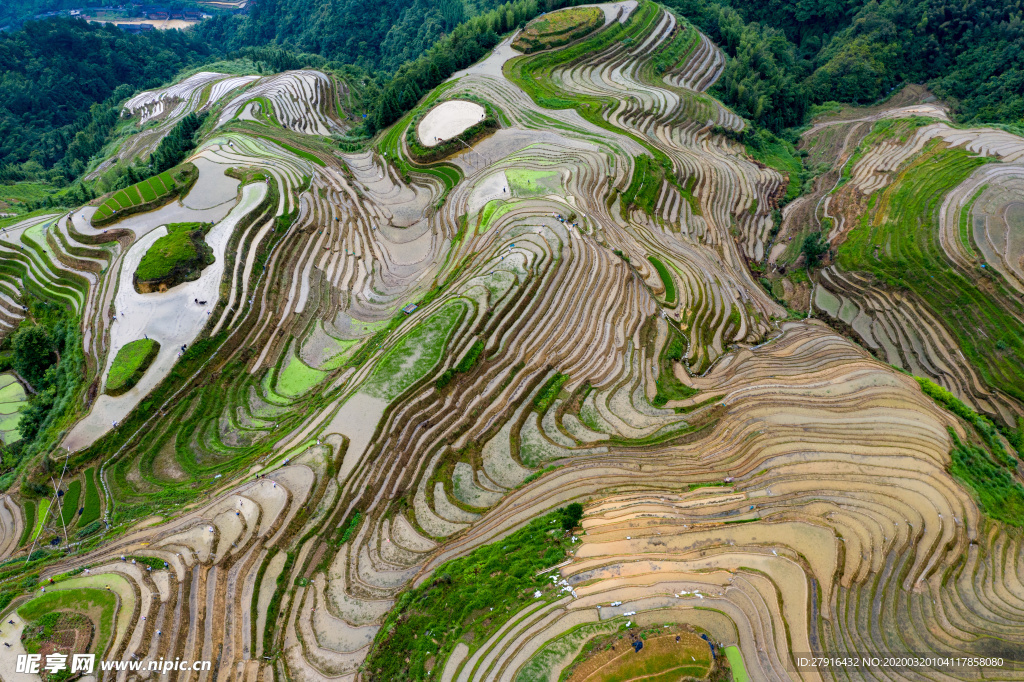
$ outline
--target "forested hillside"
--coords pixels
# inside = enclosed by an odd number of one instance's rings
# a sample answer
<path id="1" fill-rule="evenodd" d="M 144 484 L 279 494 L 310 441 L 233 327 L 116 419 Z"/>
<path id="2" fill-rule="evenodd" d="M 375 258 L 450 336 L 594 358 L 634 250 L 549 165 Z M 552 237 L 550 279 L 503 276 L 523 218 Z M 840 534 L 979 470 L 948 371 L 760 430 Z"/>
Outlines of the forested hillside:
<path id="1" fill-rule="evenodd" d="M 245 18 L 224 15 L 201 24 L 191 32 L 161 31 L 136 36 L 67 19 L 28 23 L 24 30 L 0 36 L 0 183 L 37 176 L 65 182 L 76 179 L 102 147 L 117 121 L 119 103 L 135 91 L 167 81 L 184 67 L 243 52 L 260 62 L 254 51 L 277 55 L 265 64 L 272 70 L 324 65 L 293 56 L 316 55 L 337 64 L 354 64 L 377 77 L 364 102 L 371 132 L 394 121 L 411 108 L 425 92 L 484 54 L 502 35 L 541 13 L 575 2 L 524 0 L 501 5 L 495 0 L 441 0 L 399 0 L 377 3 L 354 0 L 256 0 Z M 877 100 L 903 82 L 928 82 L 962 121 L 1019 123 L 1024 113 L 1024 33 L 1019 4 L 996 0 L 974 0 L 962 5 L 919 0 L 831 2 L 824 0 L 773 0 L 765 5 L 753 0 L 666 0 L 666 5 L 695 23 L 732 57 L 713 92 L 744 117 L 776 133 L 804 123 L 811 105 L 831 100 L 865 103 Z M 49 8 L 60 0 L 19 0 L 0 11 L 25 13 Z"/>
<path id="2" fill-rule="evenodd" d="M 875 101 L 903 82 L 929 82 L 963 120 L 1016 122 L 1024 115 L 1024 30 L 1019 3 L 997 0 L 974 0 L 961 4 L 929 0 L 854 1 L 843 3 L 826 0 L 728 0 L 668 0 L 664 3 L 695 23 L 733 57 L 715 91 L 742 115 L 776 132 L 803 123 L 810 104 L 833 100 L 860 103 Z M 378 4 L 350 0 L 322 3 L 315 0 L 258 0 L 245 20 L 222 17 L 199 26 L 199 33 L 207 41 L 230 49 L 273 44 L 390 73 L 422 55 L 438 40 L 450 40 L 453 26 L 500 6 L 495 0 L 477 2 L 408 0 Z M 407 91 L 421 93 L 436 84 L 440 73 L 447 77 L 445 62 L 462 62 L 468 46 L 459 42 L 455 56 L 449 47 L 400 73 L 400 89 L 381 84 L 385 99 L 374 106 L 378 125 L 395 119 L 386 110 L 408 110 Z M 523 2 L 503 4 L 486 28 L 497 34 L 565 3 Z M 489 48 L 488 30 L 468 30 L 463 36 Z"/>
<path id="3" fill-rule="evenodd" d="M 377 3 L 364 0 L 336 0 L 326 3 L 316 0 L 258 0 L 243 22 L 226 15 L 204 23 L 197 28 L 203 38 L 216 38 L 217 43 L 225 48 L 259 47 L 274 44 L 366 67 L 393 71 L 406 61 L 415 58 L 465 19 L 502 4 L 494 0 L 482 0 L 470 11 L 461 0 L 395 0 Z"/>
<path id="4" fill-rule="evenodd" d="M 57 168 L 70 170 L 106 124 L 117 123 L 84 177 L 31 212 L 0 221 L 0 616 L 0 661 L 29 650 L 64 651 L 84 640 L 102 661 L 213 661 L 222 673 L 256 681 L 792 680 L 830 676 L 796 660 L 851 660 L 865 641 L 878 659 L 921 660 L 921 665 L 851 674 L 912 682 L 982 678 L 1024 681 L 1024 471 L 1024 136 L 988 125 L 959 125 L 926 86 L 909 84 L 869 107 L 816 101 L 882 99 L 903 80 L 954 77 L 968 60 L 953 40 L 922 59 L 916 24 L 855 2 L 829 13 L 724 5 L 705 0 L 640 0 L 551 11 L 577 0 L 521 0 L 495 7 L 461 5 L 464 21 L 422 19 L 441 6 L 370 9 L 333 0 L 273 2 L 281 23 L 234 17 L 203 28 L 208 55 L 181 36 L 160 37 L 187 67 L 161 86 L 116 104 L 149 76 L 143 57 L 101 66 L 19 45 L 21 88 L 51 93 L 38 107 L 47 131 L 83 94 L 62 98 L 51 88 L 81 80 L 102 103 Z M 500 40 L 525 23 L 519 55 Z M 0 188 L 8 193 L 55 189 L 37 181 Z M 112 50 L 139 48 L 114 34 Z M 43 66 L 69 79 L 51 85 Z"/>
<path id="5" fill-rule="evenodd" d="M 0 5 L 0 27 L 8 26 L 43 12 L 99 3 L 79 2 L 72 0 L 4 0 Z"/>
<path id="6" fill-rule="evenodd" d="M 132 36 L 114 27 L 102 27 L 71 19 L 54 19 L 40 22 L 29 22 L 22 31 L 0 34 L 0 181 L 41 174 L 52 169 L 59 178 L 69 180 L 79 176 L 88 160 L 101 149 L 119 116 L 119 103 L 137 89 L 158 86 L 186 66 L 206 60 L 212 52 L 192 35 L 175 31 L 156 31 Z"/>
<path id="7" fill-rule="evenodd" d="M 949 102 L 962 121 L 1017 123 L 1024 115 L 1024 27 L 1020 3 L 1003 0 L 969 0 L 961 4 L 938 0 L 909 0 L 834 2 L 827 0 L 733 0 L 724 3 L 705 0 L 668 0 L 665 4 L 686 15 L 734 57 L 716 88 L 743 115 L 775 130 L 802 122 L 808 103 L 834 100 L 864 104 L 882 98 L 894 87 L 905 82 L 928 82 L 938 95 Z"/>

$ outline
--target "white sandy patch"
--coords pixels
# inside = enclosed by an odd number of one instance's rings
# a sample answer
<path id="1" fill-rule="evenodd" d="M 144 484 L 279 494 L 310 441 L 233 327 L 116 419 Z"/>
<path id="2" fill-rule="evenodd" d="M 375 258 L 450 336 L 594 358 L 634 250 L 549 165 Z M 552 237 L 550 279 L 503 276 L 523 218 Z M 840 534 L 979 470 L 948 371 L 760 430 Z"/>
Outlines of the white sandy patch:
<path id="1" fill-rule="evenodd" d="M 605 14 L 605 27 L 617 18 L 619 19 L 620 23 L 624 23 L 636 8 L 638 4 L 637 0 L 626 0 L 621 2 L 582 6 L 579 7 L 586 7 L 595 6 L 601 9 Z M 622 12 L 622 17 L 617 17 L 620 9 Z"/>
<path id="2" fill-rule="evenodd" d="M 11 646 L 0 646 L 0 678 L 5 682 L 37 682 L 42 678 L 38 675 L 16 672 L 17 657 L 27 653 L 21 641 L 21 635 L 25 624 L 15 611 L 6 615 L 0 638 L 0 642 Z M 16 624 L 12 627 L 7 620 L 13 620 Z"/>
<path id="3" fill-rule="evenodd" d="M 504 80 L 503 67 L 506 62 L 522 53 L 510 46 L 512 42 L 518 34 L 517 32 L 497 45 L 487 57 L 464 69 L 453 74 L 446 83 L 468 75 L 488 76 L 498 79 Z"/>
<path id="4" fill-rule="evenodd" d="M 478 212 L 490 201 L 494 199 L 509 199 L 507 176 L 503 170 L 491 175 L 476 184 L 468 201 L 468 209 L 470 214 Z"/>
<path id="5" fill-rule="evenodd" d="M 435 107 L 420 121 L 417 131 L 421 143 L 427 147 L 432 147 L 444 141 L 450 140 L 484 119 L 486 115 L 485 109 L 478 104 L 472 102 L 456 100 L 441 103 Z"/>
<path id="6" fill-rule="evenodd" d="M 207 234 L 206 240 L 213 250 L 216 260 L 202 272 L 198 280 L 181 284 L 166 292 L 142 294 L 135 291 L 132 279 L 139 262 L 150 246 L 168 231 L 163 226 L 148 233 L 132 246 L 124 257 L 114 304 L 117 317 L 111 326 L 111 341 L 103 375 L 104 380 L 119 349 L 130 342 L 148 336 L 162 345 L 155 361 L 137 385 L 120 396 L 99 395 L 90 413 L 71 430 L 63 445 L 74 451 L 92 444 L 112 427 L 114 421 L 120 421 L 167 375 L 177 360 L 182 344 L 191 344 L 208 320 L 208 313 L 216 304 L 224 268 L 225 248 L 239 220 L 255 208 L 264 198 L 268 187 L 263 182 L 244 186 L 241 200 L 235 208 Z M 205 306 L 197 305 L 195 299 L 208 302 Z"/>
<path id="7" fill-rule="evenodd" d="M 110 20 L 94 18 L 90 18 L 89 23 L 99 24 L 124 25 L 135 25 L 148 24 L 159 30 L 173 30 L 171 29 L 183 30 L 199 23 L 199 21 L 173 19 L 161 20 L 130 19 L 126 20 Z"/>

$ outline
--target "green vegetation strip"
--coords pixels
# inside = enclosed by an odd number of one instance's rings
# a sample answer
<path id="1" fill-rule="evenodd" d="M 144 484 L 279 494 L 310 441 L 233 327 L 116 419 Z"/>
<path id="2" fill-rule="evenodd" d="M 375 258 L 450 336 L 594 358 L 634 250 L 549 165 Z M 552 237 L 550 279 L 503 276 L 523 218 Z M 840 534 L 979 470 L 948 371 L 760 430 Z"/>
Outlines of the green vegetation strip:
<path id="1" fill-rule="evenodd" d="M 557 397 L 562 387 L 569 378 L 568 374 L 557 373 L 548 379 L 533 401 L 535 407 L 542 415 L 550 407 Z"/>
<path id="2" fill-rule="evenodd" d="M 661 354 L 659 372 L 656 382 L 657 392 L 651 403 L 660 408 L 670 401 L 687 399 L 697 394 L 697 390 L 685 385 L 675 376 L 674 363 L 681 363 L 686 349 L 685 340 L 682 334 L 670 326 L 669 331 L 670 337 Z"/>
<path id="3" fill-rule="evenodd" d="M 439 362 L 446 348 L 450 337 L 457 324 L 467 312 L 468 304 L 462 300 L 453 300 L 418 325 L 398 342 L 395 347 L 384 356 L 366 383 L 364 390 L 370 395 L 390 402 L 423 377 Z"/>
<path id="4" fill-rule="evenodd" d="M 658 273 L 663 283 L 665 290 L 665 301 L 667 305 L 674 305 L 676 300 L 676 293 L 675 282 L 668 269 L 659 259 L 653 256 L 648 256 L 648 259 Z"/>
<path id="5" fill-rule="evenodd" d="M 982 193 L 987 189 L 988 185 L 982 185 L 970 199 L 968 203 L 961 209 L 959 219 L 959 233 L 961 243 L 967 254 L 972 258 L 977 258 L 978 256 L 972 245 L 973 227 L 973 206 Z"/>
<path id="6" fill-rule="evenodd" d="M 1006 449 L 994 424 L 984 416 L 980 415 L 949 392 L 927 379 L 915 377 L 926 395 L 970 424 L 986 447 L 982 447 L 961 441 L 953 429 L 949 431 L 953 444 L 949 472 L 975 492 L 984 514 L 1013 526 L 1024 527 L 1024 488 L 1013 476 L 1018 462 Z M 1009 434 L 1019 438 L 1020 432 Z"/>
<path id="7" fill-rule="evenodd" d="M 48 513 L 51 503 L 50 499 L 42 499 L 39 503 L 37 516 L 33 530 L 29 538 L 30 541 L 34 541 L 40 534 L 48 518 Z"/>
<path id="8" fill-rule="evenodd" d="M 732 671 L 732 677 L 734 682 L 750 682 L 750 678 L 746 670 L 744 662 L 740 650 L 735 646 L 729 646 L 725 648 L 725 653 Z"/>
<path id="9" fill-rule="evenodd" d="M 36 509 L 36 503 L 31 500 L 27 500 L 24 504 L 23 511 L 25 523 L 22 536 L 18 544 L 24 544 L 28 542 L 35 527 Z"/>
<path id="10" fill-rule="evenodd" d="M 537 573 L 564 560 L 572 544 L 566 528 L 575 527 L 582 515 L 582 507 L 577 503 L 534 520 L 524 528 L 495 543 L 479 547 L 466 556 L 446 562 L 437 568 L 429 580 L 401 594 L 378 633 L 364 667 L 373 678 L 383 680 L 427 679 L 427 660 L 445 660 L 458 643 L 465 642 L 472 652 L 526 605 L 539 599 L 532 596 L 539 590 L 543 601 L 553 601 L 561 596 L 548 575 Z"/>
<path id="11" fill-rule="evenodd" d="M 78 510 L 78 505 L 81 492 L 81 480 L 75 479 L 69 485 L 67 490 L 61 499 L 61 521 L 64 526 L 69 526 L 71 525 Z"/>
<path id="12" fill-rule="evenodd" d="M 475 367 L 479 360 L 484 349 L 484 341 L 477 339 L 466 354 L 453 369 L 451 368 L 442 373 L 435 383 L 438 390 L 442 390 L 454 379 L 457 374 L 463 373 L 467 373 Z"/>
<path id="13" fill-rule="evenodd" d="M 95 468 L 90 468 L 86 470 L 84 475 L 86 483 L 85 494 L 83 505 L 84 510 L 79 521 L 79 526 L 84 527 L 98 520 L 101 514 L 99 493 L 95 480 Z"/>

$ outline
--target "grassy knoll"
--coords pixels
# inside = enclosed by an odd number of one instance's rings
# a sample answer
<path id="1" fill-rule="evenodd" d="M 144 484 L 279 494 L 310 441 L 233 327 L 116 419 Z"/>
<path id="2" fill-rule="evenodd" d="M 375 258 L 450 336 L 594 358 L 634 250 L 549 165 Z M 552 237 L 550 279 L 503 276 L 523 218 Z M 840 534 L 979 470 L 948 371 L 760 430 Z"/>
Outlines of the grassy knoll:
<path id="1" fill-rule="evenodd" d="M 561 596 L 548 575 L 535 575 L 539 571 L 563 561 L 571 544 L 568 535 L 563 529 L 564 513 L 560 510 L 534 520 L 524 528 L 495 543 L 479 547 L 466 556 L 446 562 L 437 568 L 431 577 L 416 588 L 403 592 L 388 615 L 376 638 L 364 668 L 375 680 L 428 679 L 428 661 L 443 661 L 459 642 L 465 642 L 473 651 L 524 606 L 534 600 L 534 591 L 541 591 L 543 600 L 553 600 Z"/>
<path id="2" fill-rule="evenodd" d="M 79 520 L 79 526 L 84 527 L 99 519 L 100 515 L 100 500 L 99 493 L 95 479 L 96 474 L 95 469 L 91 467 L 85 471 L 84 477 L 86 484 L 83 505 L 84 510 Z"/>
<path id="3" fill-rule="evenodd" d="M 98 227 L 132 214 L 155 208 L 188 191 L 198 177 L 198 170 L 192 163 L 185 163 L 124 189 L 117 191 L 104 201 L 91 219 L 92 225 Z"/>
<path id="4" fill-rule="evenodd" d="M 653 256 L 648 256 L 648 259 L 658 273 L 662 281 L 665 288 L 665 301 L 667 305 L 674 305 L 676 301 L 676 293 L 675 282 L 668 269 L 659 259 Z"/>
<path id="5" fill-rule="evenodd" d="M 596 7 L 578 7 L 565 9 L 540 16 L 529 23 L 519 34 L 513 44 L 514 49 L 527 53 L 561 46 L 583 37 L 603 24 L 604 20 L 604 12 Z"/>
<path id="6" fill-rule="evenodd" d="M 26 624 L 22 637 L 22 643 L 28 653 L 33 654 L 45 649 L 47 653 L 59 652 L 68 655 L 72 653 L 82 653 L 74 650 L 74 645 L 80 646 L 92 639 L 93 622 L 85 615 L 68 611 L 54 611 L 43 614 L 37 619 Z"/>
<path id="7" fill-rule="evenodd" d="M 201 270 L 215 261 L 212 249 L 204 240 L 204 236 L 213 225 L 210 223 L 173 223 L 166 226 L 167 234 L 156 240 L 150 247 L 139 263 L 134 276 L 137 289 L 145 293 L 161 287 L 169 288 L 185 281 L 193 281 L 199 278 Z"/>
<path id="8" fill-rule="evenodd" d="M 93 622 L 96 634 L 94 638 L 95 646 L 89 649 L 101 655 L 105 650 L 113 634 L 114 617 L 117 607 L 117 598 L 111 591 L 94 588 L 80 588 L 76 589 L 48 591 L 18 608 L 18 615 L 27 622 L 37 621 L 47 614 L 64 611 L 70 611 L 85 615 Z"/>
<path id="9" fill-rule="evenodd" d="M 78 505 L 81 492 L 81 480 L 75 479 L 69 485 L 61 501 L 61 520 L 63 525 L 67 526 L 71 525 L 78 510 Z"/>
<path id="10" fill-rule="evenodd" d="M 364 390 L 370 395 L 390 402 L 423 377 L 440 361 L 453 331 L 467 311 L 467 303 L 458 299 L 446 305 L 416 326 L 397 343 L 382 359 L 364 386 Z"/>
<path id="11" fill-rule="evenodd" d="M 1024 329 L 1019 321 L 1024 315 L 1024 304 L 1008 290 L 999 276 L 990 270 L 957 271 L 947 258 L 938 240 L 938 210 L 945 196 L 986 161 L 961 148 L 946 148 L 933 142 L 911 163 L 900 170 L 890 185 L 881 192 L 873 211 L 867 211 L 839 249 L 837 261 L 842 270 L 868 272 L 892 288 L 908 290 L 920 297 L 952 333 L 962 353 L 988 384 L 1024 401 Z"/>
<path id="12" fill-rule="evenodd" d="M 731 668 L 734 682 L 750 682 L 750 678 L 746 670 L 745 665 L 740 650 L 735 646 L 730 646 L 725 648 L 725 653 Z"/>
<path id="13" fill-rule="evenodd" d="M 112 363 L 106 382 L 106 392 L 111 395 L 121 395 L 137 384 L 159 352 L 160 344 L 151 339 L 142 339 L 130 342 L 119 350 Z"/>

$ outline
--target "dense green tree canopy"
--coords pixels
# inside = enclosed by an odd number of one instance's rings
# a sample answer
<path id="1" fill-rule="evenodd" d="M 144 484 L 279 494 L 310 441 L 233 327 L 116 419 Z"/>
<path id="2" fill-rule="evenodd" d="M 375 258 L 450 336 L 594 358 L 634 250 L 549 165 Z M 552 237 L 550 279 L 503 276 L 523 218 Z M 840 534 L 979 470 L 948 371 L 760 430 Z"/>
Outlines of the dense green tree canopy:
<path id="1" fill-rule="evenodd" d="M 63 176 L 71 178 L 80 173 L 89 157 L 101 148 L 119 115 L 118 102 L 136 89 L 159 86 L 186 66 L 206 59 L 211 52 L 193 37 L 178 31 L 155 31 L 146 34 L 130 35 L 114 27 L 99 26 L 73 19 L 52 19 L 27 23 L 22 31 L 0 34 L 0 168 L 28 164 L 28 171 L 58 168 Z M 75 153 L 65 162 L 68 150 Z"/>
<path id="2" fill-rule="evenodd" d="M 43 380 L 45 373 L 57 360 L 56 347 L 45 326 L 39 325 L 34 325 L 23 328 L 17 332 L 13 338 L 13 367 L 20 375 L 24 379 L 36 389 L 42 388 Z"/>
<path id="3" fill-rule="evenodd" d="M 691 18 L 734 58 L 720 81 L 719 92 L 743 115 L 776 131 L 802 119 L 808 102 L 839 101 L 862 103 L 875 102 L 903 82 L 929 83 L 940 97 L 950 102 L 961 121 L 1019 123 L 1024 115 L 1024 24 L 1019 0 L 967 0 L 959 4 L 943 0 L 721 0 L 665 0 L 667 4 Z"/>
<path id="4" fill-rule="evenodd" d="M 390 73 L 408 61 L 416 59 L 467 19 L 486 13 L 504 4 L 502 0 L 479 0 L 467 4 L 460 0 L 390 0 L 383 2 L 364 0 L 257 0 L 244 20 L 223 15 L 198 26 L 198 33 L 209 43 L 231 50 L 253 47 L 279 46 Z"/>
<path id="5" fill-rule="evenodd" d="M 482 57 L 503 34 L 539 14 L 574 2 L 563 0 L 518 0 L 500 5 L 499 0 L 254 0 L 248 17 L 221 15 L 186 33 L 163 31 L 135 35 L 66 18 L 27 23 L 22 31 L 0 34 L 0 183 L 39 176 L 65 183 L 80 176 L 107 141 L 119 119 L 120 103 L 138 89 L 164 84 L 184 67 L 241 53 L 274 71 L 311 66 L 354 64 L 376 75 L 376 83 L 363 83 L 370 131 L 391 124 L 452 73 Z M 936 0 L 667 0 L 665 4 L 692 20 L 732 57 L 713 91 L 742 116 L 775 132 L 804 123 L 810 104 L 832 100 L 865 103 L 880 99 L 903 82 L 928 82 L 964 122 L 1021 123 L 1024 110 L 1024 24 L 1019 0 L 967 0 L 959 4 Z M 17 0 L 18 12 L 47 8 L 61 0 Z"/>

